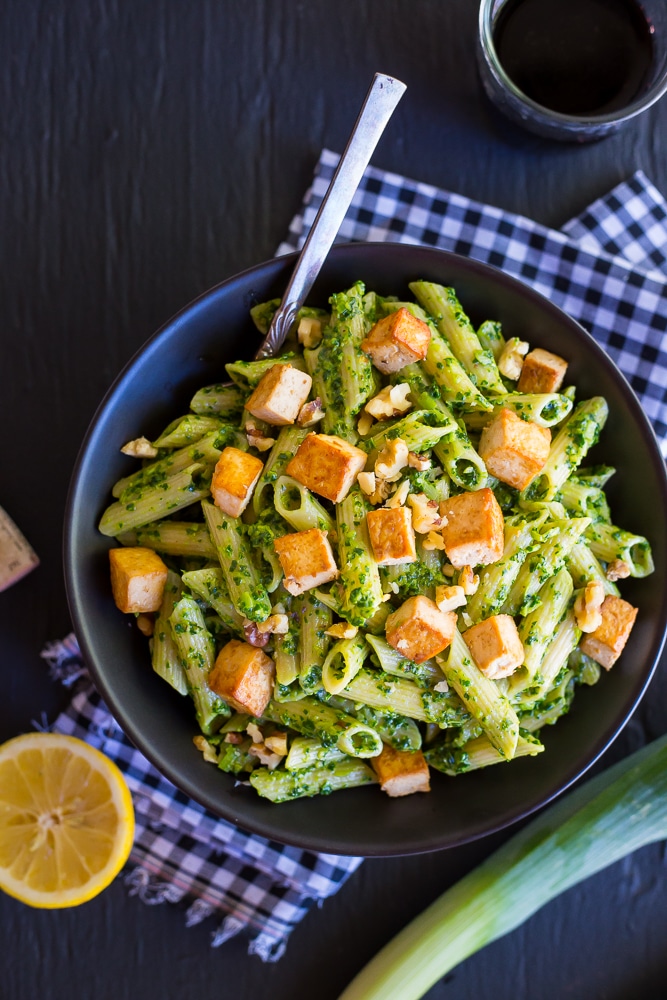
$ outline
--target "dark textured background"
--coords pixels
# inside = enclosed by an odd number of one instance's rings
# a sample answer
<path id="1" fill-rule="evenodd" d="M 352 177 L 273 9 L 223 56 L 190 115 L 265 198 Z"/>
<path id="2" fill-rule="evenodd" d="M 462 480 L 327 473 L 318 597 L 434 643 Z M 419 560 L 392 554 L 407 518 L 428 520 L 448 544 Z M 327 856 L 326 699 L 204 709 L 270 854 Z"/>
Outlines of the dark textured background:
<path id="1" fill-rule="evenodd" d="M 474 66 L 475 0 L 72 0 L 5 0 L 0 7 L 0 407 L 2 435 L 0 502 L 16 518 L 43 559 L 40 569 L 0 597 L 0 739 L 25 731 L 43 710 L 54 713 L 64 696 L 49 683 L 39 652 L 45 641 L 70 631 L 60 564 L 61 526 L 69 475 L 82 435 L 104 391 L 129 357 L 173 312 L 215 282 L 273 254 L 300 202 L 322 145 L 340 150 L 375 70 L 403 78 L 409 89 L 374 157 L 374 164 L 558 225 L 639 167 L 667 193 L 667 99 L 614 138 L 590 147 L 559 146 L 518 132 L 496 117 L 481 95 Z M 507 833 L 455 851 L 417 858 L 366 862 L 343 890 L 296 929 L 284 958 L 273 967 L 247 957 L 241 940 L 210 951 L 207 924 L 187 931 L 178 907 L 144 907 L 118 884 L 79 910 L 55 913 L 33 911 L 0 897 L 3 956 L 2 1000 L 78 997 L 100 1000 L 135 1000 L 156 996 L 250 1000 L 334 999 L 359 967 L 401 926 L 506 837 Z M 430 1000 L 590 1000 L 667 997 L 667 901 L 663 848 L 646 849 L 554 902 L 518 931 L 467 962 L 429 993 Z M 605 765 L 667 729 L 664 670 L 658 674 L 643 706 L 603 761 Z"/>

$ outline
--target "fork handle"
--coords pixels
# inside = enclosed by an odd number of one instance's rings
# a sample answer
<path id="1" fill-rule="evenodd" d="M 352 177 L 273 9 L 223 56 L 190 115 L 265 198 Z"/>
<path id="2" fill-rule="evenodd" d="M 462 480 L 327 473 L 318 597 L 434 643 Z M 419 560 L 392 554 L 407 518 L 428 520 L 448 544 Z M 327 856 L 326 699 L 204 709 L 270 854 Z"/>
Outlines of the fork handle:
<path id="1" fill-rule="evenodd" d="M 255 356 L 257 360 L 275 355 L 281 347 L 325 260 L 376 146 L 392 114 L 406 89 L 406 85 L 393 77 L 377 73 L 374 78 L 349 139 L 301 252 L 279 307 L 274 316 L 267 334 Z"/>

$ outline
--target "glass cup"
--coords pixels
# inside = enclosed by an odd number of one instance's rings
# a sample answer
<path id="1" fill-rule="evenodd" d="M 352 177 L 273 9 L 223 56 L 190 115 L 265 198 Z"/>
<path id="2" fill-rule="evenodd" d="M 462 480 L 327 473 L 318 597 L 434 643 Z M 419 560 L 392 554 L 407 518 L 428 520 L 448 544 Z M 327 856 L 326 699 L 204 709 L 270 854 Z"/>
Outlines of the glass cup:
<path id="1" fill-rule="evenodd" d="M 655 103 L 667 90 L 667 0 L 640 0 L 639 7 L 646 18 L 652 43 L 652 58 L 649 71 L 640 92 L 625 107 L 599 114 L 568 114 L 549 109 L 527 96 L 508 75 L 500 61 L 494 42 L 494 31 L 503 8 L 516 0 L 480 0 L 477 48 L 477 63 L 483 87 L 491 102 L 510 120 L 534 134 L 562 141 L 585 142 L 601 139 L 610 135 Z"/>

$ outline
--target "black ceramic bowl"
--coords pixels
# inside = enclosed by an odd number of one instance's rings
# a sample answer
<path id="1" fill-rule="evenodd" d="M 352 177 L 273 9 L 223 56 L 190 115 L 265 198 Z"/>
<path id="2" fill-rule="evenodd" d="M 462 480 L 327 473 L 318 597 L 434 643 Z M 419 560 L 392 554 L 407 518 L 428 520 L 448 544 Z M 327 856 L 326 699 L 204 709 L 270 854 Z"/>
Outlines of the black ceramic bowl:
<path id="1" fill-rule="evenodd" d="M 295 258 L 270 260 L 219 285 L 185 308 L 138 352 L 110 389 L 88 431 L 73 475 L 65 526 L 65 565 L 68 595 L 76 632 L 97 686 L 127 734 L 153 764 L 178 787 L 219 816 L 266 837 L 318 851 L 372 856 L 416 853 L 458 845 L 497 830 L 525 816 L 561 792 L 593 763 L 620 731 L 643 694 L 660 652 L 667 616 L 664 555 L 667 550 L 667 493 L 663 462 L 648 423 L 627 383 L 590 335 L 544 298 L 494 268 L 446 252 L 396 244 L 351 244 L 333 249 L 310 297 L 312 304 L 325 303 L 328 295 L 360 279 L 377 292 L 406 297 L 408 281 L 420 278 L 453 285 L 475 324 L 489 318 L 500 320 L 506 333 L 555 351 L 569 360 L 568 380 L 578 385 L 578 399 L 601 394 L 610 402 L 610 420 L 592 456 L 619 468 L 608 489 L 615 523 L 650 538 L 656 562 L 656 574 L 643 580 L 624 580 L 623 595 L 639 608 L 638 620 L 621 660 L 594 688 L 580 688 L 569 715 L 543 731 L 544 754 L 451 779 L 434 773 L 432 793 L 391 800 L 373 786 L 279 805 L 260 799 L 250 787 L 235 787 L 235 780 L 204 761 L 191 742 L 197 728 L 190 700 L 179 696 L 151 671 L 147 641 L 114 606 L 110 590 L 107 551 L 111 544 L 95 527 L 110 498 L 111 483 L 129 471 L 131 462 L 119 453 L 120 444 L 141 434 L 155 435 L 175 416 L 185 411 L 195 389 L 224 378 L 224 363 L 251 354 L 258 339 L 247 314 L 251 304 L 282 294 Z"/>

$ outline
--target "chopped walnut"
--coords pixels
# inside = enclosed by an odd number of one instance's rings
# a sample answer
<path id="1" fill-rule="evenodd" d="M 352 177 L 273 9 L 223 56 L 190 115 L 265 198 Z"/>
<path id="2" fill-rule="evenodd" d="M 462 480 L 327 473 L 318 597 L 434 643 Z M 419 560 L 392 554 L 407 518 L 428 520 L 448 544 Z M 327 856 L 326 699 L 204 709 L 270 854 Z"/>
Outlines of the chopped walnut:
<path id="1" fill-rule="evenodd" d="M 246 726 L 246 731 L 253 741 L 254 744 L 261 744 L 264 740 L 263 734 L 259 728 L 255 723 L 251 722 Z"/>
<path id="2" fill-rule="evenodd" d="M 413 405 L 407 398 L 411 388 L 407 382 L 396 385 L 388 386 L 383 389 L 366 404 L 364 408 L 365 412 L 378 420 L 401 415 L 407 412 Z"/>
<path id="3" fill-rule="evenodd" d="M 258 758 L 263 765 L 267 766 L 269 770 L 273 770 L 281 763 L 282 755 L 276 753 L 266 748 L 265 743 L 253 743 L 250 748 L 250 752 Z"/>
<path id="4" fill-rule="evenodd" d="M 449 693 L 449 686 L 446 680 L 441 680 L 434 686 L 433 690 L 439 693 Z"/>
<path id="5" fill-rule="evenodd" d="M 400 478 L 402 469 L 406 467 L 409 453 L 406 443 L 400 438 L 396 438 L 387 441 L 376 460 L 374 470 L 377 477 L 391 482 Z"/>
<path id="6" fill-rule="evenodd" d="M 297 337 L 300 344 L 309 349 L 316 347 L 322 337 L 322 323 L 321 319 L 314 317 L 303 317 L 300 321 L 297 330 Z"/>
<path id="7" fill-rule="evenodd" d="M 464 565 L 459 574 L 458 584 L 465 595 L 470 596 L 474 594 L 478 589 L 480 580 L 478 575 L 474 574 L 473 567 L 469 565 Z"/>
<path id="8" fill-rule="evenodd" d="M 202 736 L 193 736 L 193 742 L 196 747 L 203 755 L 205 761 L 217 764 L 218 762 L 218 755 L 214 747 Z"/>
<path id="9" fill-rule="evenodd" d="M 140 437 L 128 442 L 120 449 L 122 453 L 132 457 L 141 458 L 152 458 L 158 456 L 158 449 L 145 437 Z"/>
<path id="10" fill-rule="evenodd" d="M 629 564 L 623 560 L 619 559 L 614 559 L 608 566 L 605 575 L 607 580 L 614 582 L 619 579 L 624 579 L 630 576 L 631 572 L 631 568 Z"/>
<path id="11" fill-rule="evenodd" d="M 248 422 L 245 427 L 246 436 L 249 446 L 255 448 L 261 452 L 267 451 L 271 449 L 275 443 L 276 439 L 271 437 L 264 436 L 261 430 L 253 422 Z"/>
<path id="12" fill-rule="evenodd" d="M 408 457 L 408 466 L 419 471 L 425 471 L 431 468 L 432 462 L 430 458 L 413 452 L 409 452 Z"/>
<path id="13" fill-rule="evenodd" d="M 428 551 L 437 550 L 444 551 L 445 547 L 443 536 L 440 532 L 434 531 L 429 531 L 422 543 L 424 549 Z"/>
<path id="14" fill-rule="evenodd" d="M 360 472 L 357 477 L 357 481 L 362 492 L 368 496 L 370 496 L 376 490 L 376 480 L 375 473 L 371 471 L 366 472 Z"/>
<path id="15" fill-rule="evenodd" d="M 153 635 L 155 622 L 153 616 L 148 614 L 139 614 L 136 620 L 136 623 L 139 630 L 143 635 L 149 637 Z"/>
<path id="16" fill-rule="evenodd" d="M 577 624 L 581 631 L 587 633 L 593 633 L 602 623 L 602 617 L 600 609 L 605 598 L 604 587 L 598 579 L 587 583 L 585 587 L 578 595 L 574 604 L 574 612 Z"/>
<path id="17" fill-rule="evenodd" d="M 257 629 L 260 635 L 268 635 L 272 634 L 283 635 L 287 634 L 289 630 L 289 619 L 287 614 L 275 614 L 270 616 L 263 622 L 257 624 Z"/>
<path id="18" fill-rule="evenodd" d="M 442 520 L 439 511 L 438 502 L 429 499 L 424 493 L 413 494 L 408 495 L 407 501 L 413 512 L 412 520 L 413 528 L 417 533 L 426 534 L 442 526 Z"/>
<path id="19" fill-rule="evenodd" d="M 277 733 L 265 739 L 265 746 L 274 753 L 282 757 L 286 755 L 288 751 L 287 738 L 287 734 L 283 732 L 284 733 Z"/>
<path id="20" fill-rule="evenodd" d="M 466 605 L 466 595 L 461 585 L 450 586 L 442 585 L 436 585 L 435 602 L 440 611 L 447 612 Z"/>
<path id="21" fill-rule="evenodd" d="M 243 734 L 236 732 L 228 732 L 224 738 L 224 742 L 229 744 L 238 745 L 242 743 L 244 739 Z"/>
<path id="22" fill-rule="evenodd" d="M 266 646 L 270 639 L 270 632 L 262 633 L 257 623 L 245 619 L 243 623 L 243 629 L 246 642 L 250 645 L 258 648 L 262 648 Z"/>
<path id="23" fill-rule="evenodd" d="M 329 629 L 325 630 L 325 634 L 337 639 L 350 639 L 355 638 L 358 633 L 358 628 L 346 622 L 341 622 L 331 626 Z"/>
<path id="24" fill-rule="evenodd" d="M 390 498 L 386 502 L 384 506 L 391 509 L 397 508 L 404 505 L 406 502 L 410 488 L 410 484 L 409 480 L 403 480 L 397 488 Z"/>
<path id="25" fill-rule="evenodd" d="M 322 408 L 320 396 L 316 398 L 304 404 L 299 413 L 296 421 L 299 426 L 304 427 L 309 427 L 314 425 L 323 419 L 326 411 Z"/>
<path id="26" fill-rule="evenodd" d="M 367 498 L 372 505 L 377 505 L 383 503 L 390 496 L 391 486 L 389 482 L 383 479 L 376 479 L 374 473 L 372 473 L 375 485 L 373 491 L 369 494 L 367 494 Z"/>
<path id="27" fill-rule="evenodd" d="M 524 358 L 529 349 L 529 344 L 514 337 L 508 340 L 498 360 L 498 368 L 502 375 L 511 380 L 518 380 L 521 374 Z"/>
<path id="28" fill-rule="evenodd" d="M 363 437 L 367 436 L 371 431 L 374 421 L 370 414 L 362 412 L 357 423 L 357 430 L 360 436 Z"/>

